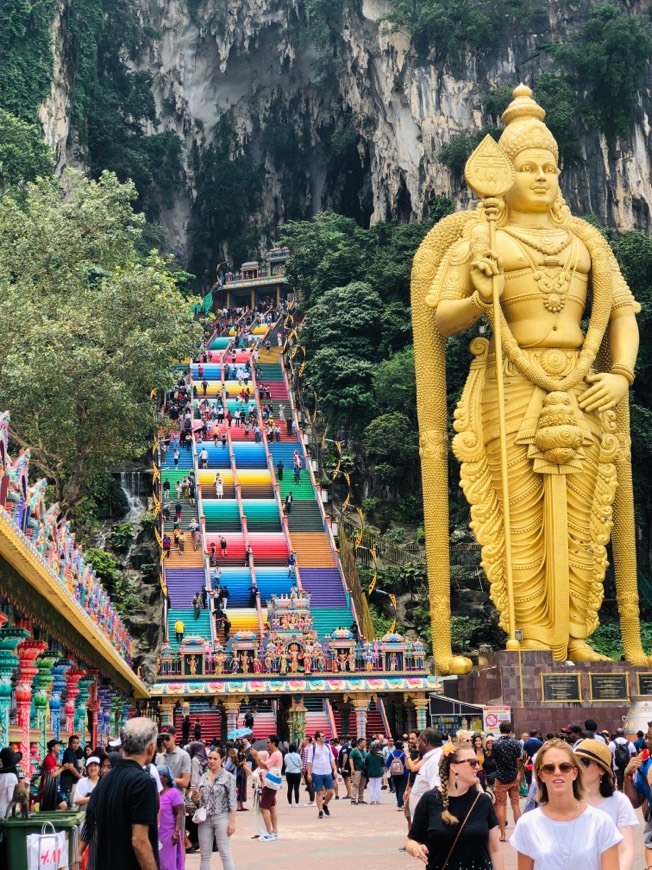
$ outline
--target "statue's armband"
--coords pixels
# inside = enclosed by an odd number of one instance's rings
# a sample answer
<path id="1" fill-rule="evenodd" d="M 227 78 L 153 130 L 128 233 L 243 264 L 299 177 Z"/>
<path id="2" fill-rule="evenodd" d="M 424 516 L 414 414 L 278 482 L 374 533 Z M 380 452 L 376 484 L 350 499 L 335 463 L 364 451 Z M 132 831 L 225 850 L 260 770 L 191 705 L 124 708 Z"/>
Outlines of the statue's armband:
<path id="1" fill-rule="evenodd" d="M 472 295 L 473 289 L 470 278 L 469 267 L 471 259 L 471 253 L 468 240 L 464 239 L 453 245 L 442 261 L 431 287 L 426 300 L 428 305 L 435 309 L 441 300 L 460 301 Z"/>

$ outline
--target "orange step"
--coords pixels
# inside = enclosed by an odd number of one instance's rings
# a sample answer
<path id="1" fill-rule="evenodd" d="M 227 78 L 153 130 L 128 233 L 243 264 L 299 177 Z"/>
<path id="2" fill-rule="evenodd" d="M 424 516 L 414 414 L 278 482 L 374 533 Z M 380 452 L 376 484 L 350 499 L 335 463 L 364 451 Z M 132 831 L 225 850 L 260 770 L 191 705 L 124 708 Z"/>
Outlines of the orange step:
<path id="1" fill-rule="evenodd" d="M 291 533 L 291 544 L 297 555 L 300 572 L 302 566 L 311 567 L 334 567 L 336 563 L 330 546 L 324 532 L 304 533 Z"/>
<path id="2" fill-rule="evenodd" d="M 179 554 L 173 543 L 170 557 L 165 559 L 164 566 L 169 566 L 170 568 L 191 567 L 203 567 L 204 563 L 201 547 L 194 551 L 190 534 L 186 532 L 185 539 L 185 551 L 183 555 Z"/>

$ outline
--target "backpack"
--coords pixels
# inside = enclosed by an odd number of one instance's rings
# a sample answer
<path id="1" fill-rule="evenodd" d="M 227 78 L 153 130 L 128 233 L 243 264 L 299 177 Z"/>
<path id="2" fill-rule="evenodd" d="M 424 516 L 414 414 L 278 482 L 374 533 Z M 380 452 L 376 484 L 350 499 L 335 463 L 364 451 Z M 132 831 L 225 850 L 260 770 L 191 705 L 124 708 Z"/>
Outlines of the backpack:
<path id="1" fill-rule="evenodd" d="M 614 758 L 616 767 L 619 771 L 624 771 L 630 760 L 630 753 L 627 744 L 623 743 L 616 743 L 614 754 Z"/>
<path id="2" fill-rule="evenodd" d="M 391 762 L 389 768 L 389 772 L 390 776 L 403 776 L 405 772 L 405 766 L 403 761 L 399 755 L 394 755 L 393 753 Z"/>

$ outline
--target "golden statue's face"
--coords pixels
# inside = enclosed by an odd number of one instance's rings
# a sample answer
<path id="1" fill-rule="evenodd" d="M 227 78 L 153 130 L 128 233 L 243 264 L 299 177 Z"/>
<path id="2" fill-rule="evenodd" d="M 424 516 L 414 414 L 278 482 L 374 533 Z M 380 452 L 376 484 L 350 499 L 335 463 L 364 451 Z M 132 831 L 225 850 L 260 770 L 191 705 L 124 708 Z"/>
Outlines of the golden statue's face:
<path id="1" fill-rule="evenodd" d="M 521 212 L 544 212 L 550 209 L 556 198 L 559 190 L 558 176 L 559 172 L 554 155 L 546 149 L 533 149 L 522 150 L 514 159 L 515 179 L 513 186 L 505 196 L 505 200 L 509 208 Z"/>

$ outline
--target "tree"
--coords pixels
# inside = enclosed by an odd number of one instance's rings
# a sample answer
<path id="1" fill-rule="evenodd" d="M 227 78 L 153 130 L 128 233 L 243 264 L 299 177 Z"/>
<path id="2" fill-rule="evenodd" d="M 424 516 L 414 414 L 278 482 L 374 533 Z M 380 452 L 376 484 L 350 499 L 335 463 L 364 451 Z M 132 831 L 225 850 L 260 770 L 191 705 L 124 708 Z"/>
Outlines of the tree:
<path id="1" fill-rule="evenodd" d="M 401 411 L 416 424 L 416 388 L 414 354 L 413 346 L 409 345 L 389 358 L 384 360 L 377 366 L 373 379 L 374 392 L 379 406 L 392 411 Z"/>
<path id="2" fill-rule="evenodd" d="M 11 411 L 11 434 L 17 444 L 31 450 L 32 464 L 46 475 L 62 508 L 68 512 L 83 500 L 85 488 L 115 464 L 144 453 L 154 418 L 150 392 L 170 386 L 172 362 L 191 354 L 200 336 L 200 328 L 193 323 L 188 303 L 179 292 L 165 262 L 154 252 L 144 261 L 136 251 L 145 219 L 133 212 L 131 204 L 137 194 L 133 183 L 121 184 L 112 173 L 104 173 L 98 182 L 90 181 L 77 172 L 67 172 L 62 182 L 47 178 L 28 185 L 25 197 L 7 195 L 0 204 L 0 317 L 5 325 L 0 370 L 0 406 Z"/>
<path id="3" fill-rule="evenodd" d="M 53 174 L 53 155 L 46 143 L 42 141 L 39 129 L 0 108 L 0 191 L 11 185 L 33 181 L 39 176 L 47 177 Z"/>
<path id="4" fill-rule="evenodd" d="M 395 467 L 399 467 L 413 460 L 417 454 L 417 437 L 414 425 L 405 414 L 398 412 L 380 415 L 365 428 L 363 443 L 370 456 L 380 462 L 386 462 Z"/>

